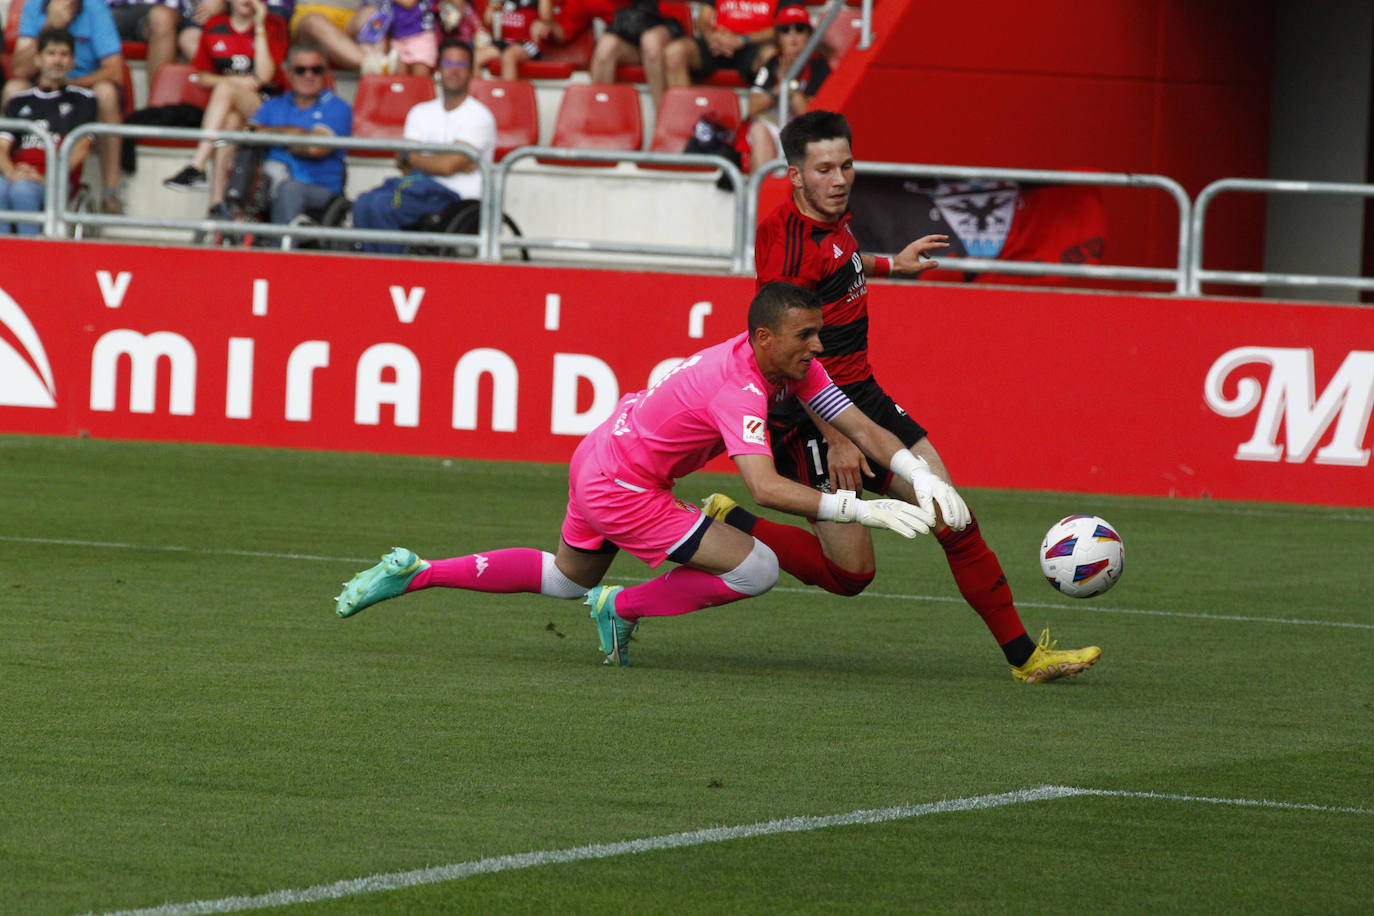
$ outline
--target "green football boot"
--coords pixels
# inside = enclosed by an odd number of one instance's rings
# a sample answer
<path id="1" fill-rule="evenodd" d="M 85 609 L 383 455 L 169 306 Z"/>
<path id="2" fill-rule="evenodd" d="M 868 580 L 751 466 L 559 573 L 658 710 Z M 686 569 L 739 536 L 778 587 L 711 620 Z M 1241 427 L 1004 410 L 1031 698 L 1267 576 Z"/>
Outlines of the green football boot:
<path id="1" fill-rule="evenodd" d="M 344 585 L 344 589 L 336 599 L 336 614 L 342 618 L 349 617 L 374 604 L 403 594 L 410 583 L 419 572 L 429 567 L 429 563 L 421 559 L 413 552 L 405 548 L 397 547 L 383 557 L 378 564 L 356 575 Z"/>
<path id="2" fill-rule="evenodd" d="M 628 642 L 639 625 L 639 621 L 629 622 L 614 613 L 615 595 L 624 588 L 620 586 L 596 586 L 589 590 L 585 604 L 591 608 L 590 615 L 597 628 L 600 648 L 604 655 L 604 664 L 626 666 L 630 664 L 628 653 Z"/>

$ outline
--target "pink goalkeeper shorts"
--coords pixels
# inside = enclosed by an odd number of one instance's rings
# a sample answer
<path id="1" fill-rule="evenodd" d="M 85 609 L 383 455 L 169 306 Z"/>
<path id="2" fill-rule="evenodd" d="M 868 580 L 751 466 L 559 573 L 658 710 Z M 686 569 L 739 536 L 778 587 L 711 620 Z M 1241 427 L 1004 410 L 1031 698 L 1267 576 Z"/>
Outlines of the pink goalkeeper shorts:
<path id="1" fill-rule="evenodd" d="M 570 465 L 569 500 L 561 531 L 563 540 L 573 547 L 586 550 L 598 550 L 607 539 L 653 567 L 657 567 L 707 519 L 698 507 L 663 489 L 648 489 L 621 481 L 603 471 L 596 462 L 593 449 L 584 441 L 575 452 Z"/>

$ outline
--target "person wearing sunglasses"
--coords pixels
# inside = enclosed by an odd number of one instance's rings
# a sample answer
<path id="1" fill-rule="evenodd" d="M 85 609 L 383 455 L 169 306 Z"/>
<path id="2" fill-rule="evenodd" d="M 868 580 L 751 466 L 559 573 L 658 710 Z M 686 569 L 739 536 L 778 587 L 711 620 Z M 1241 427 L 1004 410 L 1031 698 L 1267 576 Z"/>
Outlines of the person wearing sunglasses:
<path id="1" fill-rule="evenodd" d="M 352 208 L 355 228 L 402 230 L 412 228 L 431 213 L 439 213 L 458 201 L 480 199 L 483 192 L 482 162 L 489 167 L 493 161 L 496 138 L 496 122 L 491 110 L 467 92 L 473 75 L 473 46 L 448 38 L 439 47 L 438 98 L 416 104 L 407 114 L 403 130 L 404 140 L 437 144 L 463 143 L 477 151 L 477 158 L 461 151 L 431 153 L 401 152 L 396 161 L 403 173 L 360 195 Z M 361 251 L 399 253 L 404 249 L 401 244 L 368 242 L 360 244 Z"/>
<path id="2" fill-rule="evenodd" d="M 330 89 L 326 56 L 320 48 L 309 44 L 296 44 L 288 53 L 285 68 L 290 88 L 288 92 L 265 101 L 249 121 L 249 129 L 296 135 L 350 136 L 352 132 L 352 108 Z M 345 177 L 345 149 L 319 146 L 270 147 L 263 165 L 263 173 L 271 183 L 270 222 L 284 225 L 308 210 L 325 208 L 334 197 L 343 193 Z"/>
<path id="3" fill-rule="evenodd" d="M 763 164 L 778 157 L 780 148 L 781 113 L 779 81 L 801 55 L 812 36 L 812 26 L 806 7 L 785 5 L 777 13 L 774 29 L 779 52 L 759 69 L 747 102 L 748 134 L 751 164 Z M 823 41 L 787 86 L 788 100 L 788 120 L 809 110 L 812 99 L 831 71 Z"/>

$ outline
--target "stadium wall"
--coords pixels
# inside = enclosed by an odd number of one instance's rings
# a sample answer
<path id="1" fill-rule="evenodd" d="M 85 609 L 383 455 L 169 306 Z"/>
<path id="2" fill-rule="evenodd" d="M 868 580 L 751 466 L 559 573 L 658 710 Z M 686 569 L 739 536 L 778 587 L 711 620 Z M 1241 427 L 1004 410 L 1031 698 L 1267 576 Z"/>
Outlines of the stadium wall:
<path id="1" fill-rule="evenodd" d="M 885 0 L 874 8 L 875 43 L 866 50 L 853 49 L 817 95 L 814 106 L 845 112 L 855 131 L 855 157 L 869 161 L 1162 174 L 1179 181 L 1193 199 L 1211 181 L 1227 177 L 1268 178 L 1270 110 L 1274 76 L 1274 14 L 1269 5 L 1237 0 L 1200 3 L 1172 0 L 1084 3 L 1073 0 L 985 0 L 953 10 L 921 0 Z M 1177 210 L 1166 194 L 1127 189 L 1103 189 L 1108 221 L 1105 263 L 1168 267 L 1177 256 Z M 1208 213 L 1207 266 L 1216 269 L 1252 269 L 1264 261 L 1265 200 L 1260 195 L 1227 195 Z"/>
<path id="2" fill-rule="evenodd" d="M 610 413 L 620 394 L 642 388 L 689 353 L 742 331 L 752 278 L 675 274 L 0 239 L 0 432 L 563 462 L 583 434 Z M 1254 301 L 879 282 L 872 291 L 872 355 L 882 383 L 924 423 L 964 485 L 1374 506 L 1369 429 L 1374 396 L 1374 341 L 1367 309 Z"/>

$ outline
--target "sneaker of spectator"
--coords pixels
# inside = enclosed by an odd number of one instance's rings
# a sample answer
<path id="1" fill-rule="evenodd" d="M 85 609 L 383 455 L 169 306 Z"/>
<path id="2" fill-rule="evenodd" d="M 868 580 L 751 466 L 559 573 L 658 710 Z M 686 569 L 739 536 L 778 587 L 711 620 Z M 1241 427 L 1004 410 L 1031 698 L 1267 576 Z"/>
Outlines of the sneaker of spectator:
<path id="1" fill-rule="evenodd" d="M 193 63 L 196 81 L 210 90 L 210 97 L 200 126 L 207 130 L 241 130 L 265 99 L 280 92 L 280 67 L 288 48 L 288 26 L 283 18 L 269 12 L 264 0 L 230 0 L 229 14 L 212 18 L 206 22 Z M 198 144 L 189 163 L 162 183 L 170 189 L 186 191 L 209 187 L 211 205 L 221 201 L 233 150 L 231 145 L 202 140 Z"/>
<path id="2" fill-rule="evenodd" d="M 123 112 L 123 71 L 122 44 L 109 9 L 102 0 L 10 0 L 14 3 L 23 2 L 17 38 L 13 49 L 10 78 L 5 84 L 0 101 L 6 101 L 14 95 L 32 87 L 38 74 L 37 37 L 44 27 L 58 27 L 68 29 L 75 39 L 74 62 L 67 80 L 68 85 L 90 89 L 95 95 L 99 123 L 121 124 Z M 120 138 L 102 135 L 97 141 L 104 192 L 103 201 L 117 201 L 121 178 Z"/>

